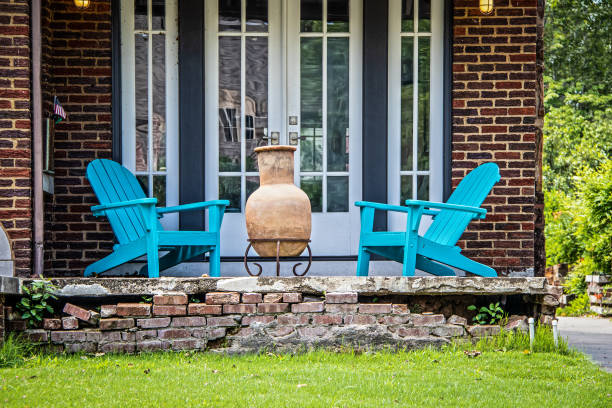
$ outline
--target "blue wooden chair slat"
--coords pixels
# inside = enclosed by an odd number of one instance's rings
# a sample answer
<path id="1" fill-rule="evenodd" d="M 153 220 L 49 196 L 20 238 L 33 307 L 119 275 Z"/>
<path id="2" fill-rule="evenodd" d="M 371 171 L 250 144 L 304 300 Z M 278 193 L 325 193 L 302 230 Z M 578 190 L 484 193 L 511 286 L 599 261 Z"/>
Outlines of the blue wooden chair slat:
<path id="1" fill-rule="evenodd" d="M 90 163 L 87 169 L 87 176 L 100 204 L 91 208 L 95 216 L 106 216 L 118 241 L 110 255 L 88 266 L 85 271 L 85 276 L 102 273 L 133 259 L 146 255 L 148 263 L 141 268 L 140 273 L 152 277 L 160 277 L 158 272 L 208 252 L 210 261 L 210 276 L 220 276 L 220 229 L 225 209 L 230 203 L 226 200 L 220 200 L 188 204 L 169 208 L 155 208 L 156 198 L 147 198 L 136 178 L 130 171 L 112 160 L 98 159 Z M 164 231 L 158 218 L 167 213 L 194 210 L 209 210 L 209 231 Z M 170 251 L 159 259 L 158 250 Z"/>
<path id="2" fill-rule="evenodd" d="M 107 204 L 117 199 L 114 195 L 111 197 L 101 181 L 106 180 L 108 177 L 105 170 L 100 163 L 93 162 L 88 167 L 87 172 L 87 176 L 98 199 L 101 204 Z M 114 233 L 120 243 L 124 243 L 129 242 L 128 233 L 125 229 L 121 220 L 120 215 L 117 211 L 108 211 L 106 215 L 110 223 Z"/>
<path id="3" fill-rule="evenodd" d="M 494 269 L 469 259 L 460 254 L 461 249 L 455 245 L 471 221 L 476 218 L 484 218 L 487 212 L 480 207 L 493 187 L 500 180 L 499 167 L 493 163 L 486 163 L 473 170 L 463 179 L 449 198 L 446 204 L 412 200 L 407 200 L 404 207 L 368 202 L 355 202 L 361 209 L 361 231 L 358 258 L 357 275 L 367 277 L 371 253 L 403 263 L 403 276 L 413 276 L 416 268 L 440 276 L 451 276 L 456 274 L 450 266 L 465 270 L 476 275 L 493 277 L 498 275 Z M 407 214 L 406 232 L 373 232 L 374 214 L 376 210 L 403 212 Z M 423 237 L 417 234 L 422 215 L 433 215 L 433 220 Z"/>
<path id="4" fill-rule="evenodd" d="M 102 166 L 106 172 L 108 179 L 103 181 L 103 186 L 115 200 L 120 202 L 133 200 L 144 197 L 132 193 L 131 187 L 128 191 L 125 187 L 130 183 L 127 181 L 128 177 L 124 173 L 122 167 L 109 164 L 111 163 L 101 162 Z M 143 236 L 145 232 L 144 223 L 141 212 L 136 208 L 126 208 L 122 211 L 119 210 L 120 218 L 128 235 L 128 239 L 132 241 Z"/>

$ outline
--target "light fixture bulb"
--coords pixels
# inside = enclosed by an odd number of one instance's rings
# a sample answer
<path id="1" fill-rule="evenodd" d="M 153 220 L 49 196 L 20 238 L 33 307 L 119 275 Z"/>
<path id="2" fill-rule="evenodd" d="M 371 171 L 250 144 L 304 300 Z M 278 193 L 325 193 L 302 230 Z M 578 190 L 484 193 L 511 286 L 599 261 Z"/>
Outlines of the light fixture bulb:
<path id="1" fill-rule="evenodd" d="M 87 9 L 90 5 L 90 0 L 74 0 L 74 5 L 79 9 Z"/>
<path id="2" fill-rule="evenodd" d="M 479 0 L 479 8 L 482 14 L 488 15 L 492 13 L 493 11 L 493 0 Z"/>

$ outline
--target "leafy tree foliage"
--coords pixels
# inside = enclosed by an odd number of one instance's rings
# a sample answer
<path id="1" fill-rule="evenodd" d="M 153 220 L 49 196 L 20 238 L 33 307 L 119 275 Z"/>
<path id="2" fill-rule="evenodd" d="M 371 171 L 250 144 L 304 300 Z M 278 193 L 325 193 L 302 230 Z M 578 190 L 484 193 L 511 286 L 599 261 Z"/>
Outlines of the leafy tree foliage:
<path id="1" fill-rule="evenodd" d="M 584 290 L 583 275 L 595 272 L 611 273 L 612 251 L 612 0 L 549 0 L 547 4 L 545 20 L 545 106 L 543 174 L 544 174 L 547 264 L 566 263 L 574 265 L 573 277 L 569 281 L 577 293 Z"/>
<path id="2" fill-rule="evenodd" d="M 566 83 L 580 93 L 594 91 L 603 95 L 609 95 L 612 91 L 612 66 L 610 59 L 612 51 L 612 0 L 548 0 L 545 16 L 545 47 L 546 69 L 548 74 L 554 81 Z"/>

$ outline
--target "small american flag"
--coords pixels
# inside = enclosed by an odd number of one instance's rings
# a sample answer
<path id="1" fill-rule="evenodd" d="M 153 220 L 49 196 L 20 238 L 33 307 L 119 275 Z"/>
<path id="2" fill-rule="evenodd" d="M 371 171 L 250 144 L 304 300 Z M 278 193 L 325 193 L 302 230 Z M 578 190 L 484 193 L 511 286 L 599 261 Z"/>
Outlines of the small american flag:
<path id="1" fill-rule="evenodd" d="M 55 118 L 55 122 L 56 124 L 60 122 L 61 120 L 65 120 L 66 118 L 66 114 L 57 97 L 55 95 L 54 99 L 53 116 Z"/>

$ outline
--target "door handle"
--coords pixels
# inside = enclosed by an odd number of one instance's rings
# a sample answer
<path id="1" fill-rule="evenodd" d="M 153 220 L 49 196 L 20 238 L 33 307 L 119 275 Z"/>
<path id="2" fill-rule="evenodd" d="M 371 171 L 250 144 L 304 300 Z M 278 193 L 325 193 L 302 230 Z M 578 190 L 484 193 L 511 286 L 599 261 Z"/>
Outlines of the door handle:
<path id="1" fill-rule="evenodd" d="M 272 145 L 278 145 L 280 140 L 280 132 L 276 131 L 272 131 L 270 137 L 262 137 L 262 140 L 270 140 Z"/>
<path id="2" fill-rule="evenodd" d="M 298 144 L 298 140 L 304 140 L 307 138 L 304 136 L 298 136 L 298 132 L 289 132 L 289 139 L 290 145 L 296 145 Z"/>

